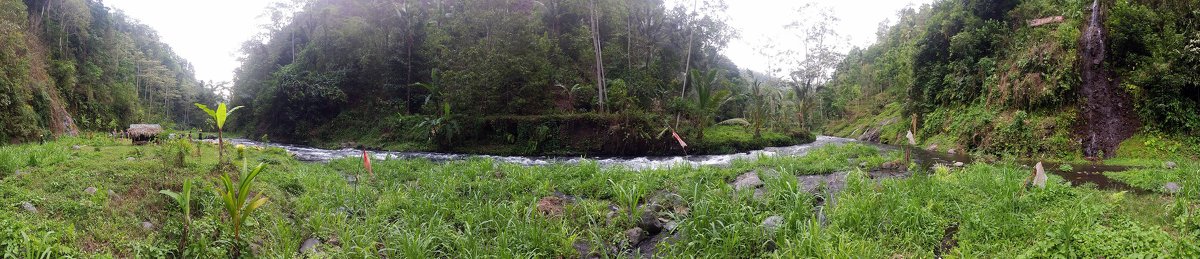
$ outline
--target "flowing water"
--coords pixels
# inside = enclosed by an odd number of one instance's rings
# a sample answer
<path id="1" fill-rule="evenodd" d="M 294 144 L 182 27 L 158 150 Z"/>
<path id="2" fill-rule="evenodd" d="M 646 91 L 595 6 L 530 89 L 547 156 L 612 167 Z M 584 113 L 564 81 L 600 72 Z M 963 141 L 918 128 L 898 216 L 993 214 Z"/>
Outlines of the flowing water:
<path id="1" fill-rule="evenodd" d="M 475 158 L 491 159 L 496 161 L 531 166 L 547 165 L 559 163 L 574 164 L 587 161 L 594 162 L 603 167 L 622 167 L 637 170 L 655 169 L 679 166 L 726 166 L 738 159 L 752 160 L 762 156 L 797 156 L 806 154 L 813 149 L 832 144 L 859 143 L 870 145 L 885 151 L 900 151 L 898 147 L 859 141 L 851 139 L 826 136 L 819 136 L 813 143 L 782 147 L 773 147 L 748 152 L 722 155 L 673 156 L 651 157 L 566 157 L 544 156 L 501 156 L 422 152 L 369 151 L 374 159 L 427 159 L 437 162 L 464 160 Z M 1070 170 L 1060 170 L 1060 163 L 1044 163 L 1047 172 L 1058 175 L 1075 185 L 1095 185 L 1098 189 L 1135 190 L 1124 183 L 1114 181 L 1104 176 L 1103 172 L 1126 171 L 1127 167 L 1089 164 L 1070 164 Z M 230 143 L 250 146 L 282 148 L 299 160 L 311 162 L 325 162 L 335 159 L 362 156 L 362 150 L 352 149 L 324 149 L 295 145 L 257 142 L 245 139 L 230 139 Z M 970 156 L 962 154 L 953 154 L 915 149 L 911 149 L 913 160 L 922 168 L 930 168 L 938 164 L 952 165 L 958 162 L 969 164 L 973 162 Z M 902 177 L 907 176 L 906 172 L 883 172 L 878 174 Z M 1023 166 L 1031 168 L 1037 161 L 1028 160 L 1018 162 Z"/>
<path id="2" fill-rule="evenodd" d="M 1079 131 L 1080 141 L 1083 147 L 1083 154 L 1088 157 L 1097 157 L 1110 158 L 1115 155 L 1116 148 L 1124 140 L 1132 136 L 1139 126 L 1139 121 L 1134 115 L 1130 99 L 1124 91 L 1117 88 L 1115 79 L 1110 71 L 1103 66 L 1106 56 L 1106 35 L 1103 12 L 1098 0 L 1095 0 L 1091 8 L 1090 19 L 1081 37 L 1083 51 L 1079 52 L 1082 64 L 1080 63 L 1082 84 L 1079 90 L 1081 95 L 1087 101 L 1081 102 L 1082 114 L 1085 123 Z"/>
<path id="3" fill-rule="evenodd" d="M 722 155 L 664 156 L 638 157 L 572 157 L 550 156 L 503 156 L 460 154 L 431 152 L 370 151 L 374 159 L 408 159 L 421 158 L 433 161 L 441 161 L 464 160 L 474 158 L 492 159 L 496 161 L 519 164 L 529 166 L 562 163 L 572 164 L 588 161 L 593 161 L 604 167 L 618 166 L 638 170 L 663 168 L 682 165 L 694 167 L 707 165 L 714 166 L 729 165 L 732 161 L 740 159 L 755 159 L 761 156 L 794 155 L 802 155 L 815 148 L 831 144 L 858 142 L 852 139 L 824 136 L 819 136 L 814 142 L 800 145 L 781 147 L 772 147 L 748 152 Z M 358 157 L 362 156 L 362 150 L 348 148 L 333 150 L 294 145 L 258 142 L 245 139 L 230 139 L 230 143 L 251 146 L 276 147 L 284 149 L 301 161 L 320 162 L 326 162 L 330 160 L 349 157 Z"/>

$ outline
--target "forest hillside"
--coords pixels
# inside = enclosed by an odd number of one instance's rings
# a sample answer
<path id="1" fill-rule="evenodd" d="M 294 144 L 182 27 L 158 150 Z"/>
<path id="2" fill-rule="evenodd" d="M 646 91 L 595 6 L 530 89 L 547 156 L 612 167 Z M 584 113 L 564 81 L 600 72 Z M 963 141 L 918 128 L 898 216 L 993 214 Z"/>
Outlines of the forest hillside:
<path id="1" fill-rule="evenodd" d="M 204 125 L 203 114 L 192 106 L 193 102 L 213 103 L 217 99 L 212 83 L 206 84 L 195 79 L 192 66 L 159 40 L 155 31 L 120 12 L 115 12 L 98 1 L 86 0 L 2 0 L 0 4 L 0 115 L 0 141 L 11 143 L 30 141 L 64 135 L 73 135 L 83 131 L 111 131 L 138 122 L 166 123 L 168 127 L 178 124 L 181 129 Z"/>
<path id="2" fill-rule="evenodd" d="M 1113 157 L 1120 143 L 1150 146 L 1154 150 L 1169 152 L 1196 149 L 1200 128 L 1200 2 L 1187 0 L 1147 1 L 1130 0 L 1104 1 L 1066 0 L 970 1 L 945 1 L 902 12 L 898 24 L 882 30 L 877 44 L 850 52 L 837 71 L 833 81 L 819 89 L 821 104 L 814 115 L 824 121 L 824 134 L 901 144 L 907 131 L 915 123 L 917 139 L 922 148 L 1027 156 L 1039 155 L 1057 157 Z"/>

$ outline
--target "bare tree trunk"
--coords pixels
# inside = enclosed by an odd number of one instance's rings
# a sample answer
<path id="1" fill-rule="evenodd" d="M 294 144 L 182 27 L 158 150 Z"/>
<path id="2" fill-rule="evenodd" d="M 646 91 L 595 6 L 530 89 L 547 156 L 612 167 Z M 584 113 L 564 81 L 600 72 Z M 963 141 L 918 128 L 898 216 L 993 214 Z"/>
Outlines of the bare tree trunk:
<path id="1" fill-rule="evenodd" d="M 591 26 L 591 30 L 593 38 L 593 43 L 595 56 L 596 80 L 598 92 L 599 106 L 600 113 L 606 113 L 607 111 L 606 107 L 607 95 L 602 57 L 602 50 L 598 25 L 599 25 L 596 8 L 596 0 L 593 0 L 589 2 Z"/>

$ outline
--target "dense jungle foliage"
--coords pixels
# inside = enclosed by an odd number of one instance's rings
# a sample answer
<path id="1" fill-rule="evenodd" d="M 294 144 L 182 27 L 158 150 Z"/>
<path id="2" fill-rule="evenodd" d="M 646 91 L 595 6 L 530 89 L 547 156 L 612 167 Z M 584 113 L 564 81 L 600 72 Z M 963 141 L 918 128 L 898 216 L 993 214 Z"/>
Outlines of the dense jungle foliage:
<path id="1" fill-rule="evenodd" d="M 1090 17 L 1091 0 L 971 1 L 942 1 L 916 9 L 902 10 L 898 24 L 881 29 L 877 43 L 869 48 L 852 50 L 839 67 L 833 81 L 818 91 L 821 103 L 812 116 L 827 122 L 824 133 L 900 144 L 913 116 L 917 117 L 918 137 L 926 145 L 940 145 L 940 149 L 968 150 L 1002 154 L 1040 154 L 1056 156 L 1079 156 L 1079 136 L 1072 135 L 1083 123 L 1079 106 L 1088 100 L 1080 95 L 1081 34 Z M 1120 89 L 1127 94 L 1142 125 L 1141 135 L 1182 136 L 1194 143 L 1200 129 L 1200 2 L 1188 0 L 1145 1 L 1098 1 L 1107 33 L 1105 68 L 1111 71 Z M 1034 26 L 1035 19 L 1061 17 L 1061 21 Z"/>
<path id="2" fill-rule="evenodd" d="M 478 138 L 537 145 L 533 136 L 550 132 L 557 136 L 592 131 L 633 136 L 613 141 L 638 142 L 658 138 L 664 126 L 678 127 L 682 134 L 700 139 L 705 126 L 727 119 L 747 117 L 752 90 L 735 65 L 719 53 L 735 33 L 725 22 L 723 1 L 702 1 L 695 5 L 671 7 L 659 0 L 609 1 L 317 1 L 275 6 L 267 33 L 244 43 L 243 64 L 236 72 L 231 103 L 248 107 L 254 114 L 234 120 L 233 127 L 251 137 L 268 136 L 270 140 L 322 144 L 352 141 L 375 143 L 422 143 L 431 138 L 442 146 L 461 146 L 461 141 L 488 142 Z M 499 125 L 495 122 L 523 121 L 518 125 Z M 601 116 L 612 124 L 591 123 Z M 576 136 L 562 141 L 585 140 Z M 390 146 L 410 150 L 412 146 Z"/>
<path id="3" fill-rule="evenodd" d="M 194 102 L 212 103 L 217 99 L 213 84 L 195 80 L 192 65 L 172 52 L 171 48 L 160 41 L 155 31 L 120 12 L 114 12 L 99 1 L 89 0 L 0 0 L 0 115 L 0 142 L 19 142 L 79 131 L 110 131 L 134 122 L 161 122 L 182 127 L 201 126 L 204 122 L 202 114 L 190 105 Z"/>

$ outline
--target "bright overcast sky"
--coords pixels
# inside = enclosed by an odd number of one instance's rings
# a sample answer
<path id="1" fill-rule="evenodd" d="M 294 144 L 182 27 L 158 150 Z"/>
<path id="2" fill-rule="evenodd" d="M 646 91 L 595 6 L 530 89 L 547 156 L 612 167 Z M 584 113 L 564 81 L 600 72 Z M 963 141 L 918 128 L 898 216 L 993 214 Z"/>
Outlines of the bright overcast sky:
<path id="1" fill-rule="evenodd" d="M 233 70 L 239 66 L 236 55 L 241 43 L 257 33 L 262 20 L 257 18 L 272 0 L 103 0 L 106 5 L 123 11 L 128 15 L 155 29 L 163 41 L 171 46 L 175 52 L 194 64 L 197 78 L 201 80 L 232 81 Z M 740 67 L 762 71 L 766 69 L 766 60 L 754 50 L 767 35 L 784 35 L 783 26 L 795 19 L 795 9 L 804 1 L 792 0 L 727 0 L 729 24 L 740 31 L 741 38 L 731 41 L 725 52 Z M 856 46 L 865 46 L 874 42 L 879 23 L 886 19 L 894 23 L 897 11 L 911 4 L 915 8 L 934 0 L 850 0 L 818 1 L 817 2 L 833 8 L 835 15 L 841 19 L 838 31 Z M 778 45 L 787 45 L 793 42 L 777 39 Z M 668 4 L 682 0 L 667 0 Z"/>

